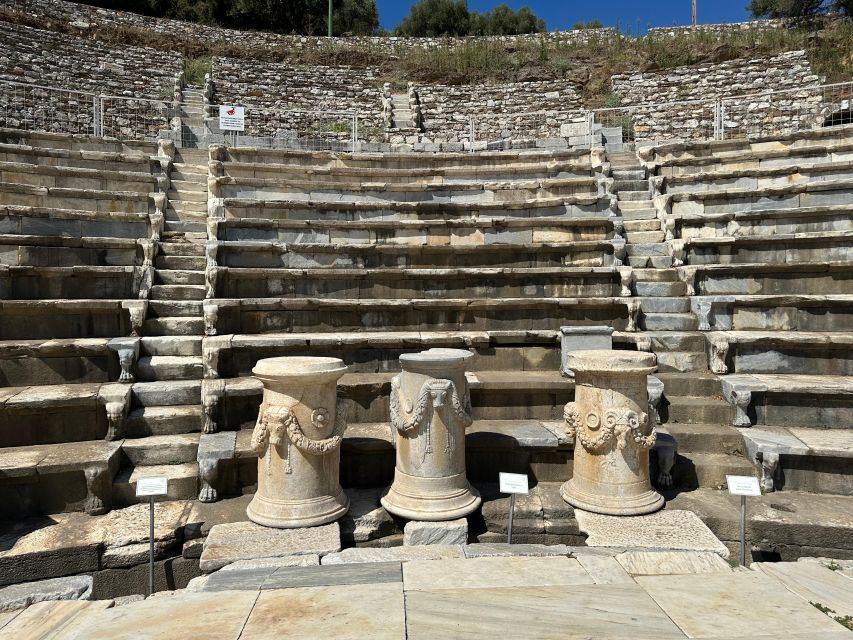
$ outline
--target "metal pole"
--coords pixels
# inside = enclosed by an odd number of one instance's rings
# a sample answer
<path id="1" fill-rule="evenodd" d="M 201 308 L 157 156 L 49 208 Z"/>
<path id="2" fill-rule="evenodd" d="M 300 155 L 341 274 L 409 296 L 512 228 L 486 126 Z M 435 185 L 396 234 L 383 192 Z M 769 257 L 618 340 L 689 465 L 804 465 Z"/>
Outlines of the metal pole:
<path id="1" fill-rule="evenodd" d="M 741 495 L 741 500 L 740 534 L 740 566 L 746 566 L 746 496 Z"/>
<path id="2" fill-rule="evenodd" d="M 508 518 L 507 535 L 507 543 L 511 545 L 513 522 L 514 513 L 515 497 L 514 493 L 510 495 L 510 506 Z"/>
<path id="3" fill-rule="evenodd" d="M 328 9 L 328 36 L 330 39 L 333 35 L 333 0 L 329 0 Z"/>
<path id="4" fill-rule="evenodd" d="M 154 495 L 149 496 L 150 517 L 149 528 L 149 596 L 153 595 L 154 591 Z"/>
<path id="5" fill-rule="evenodd" d="M 697 0 L 692 0 L 692 23 L 694 30 L 697 26 Z"/>

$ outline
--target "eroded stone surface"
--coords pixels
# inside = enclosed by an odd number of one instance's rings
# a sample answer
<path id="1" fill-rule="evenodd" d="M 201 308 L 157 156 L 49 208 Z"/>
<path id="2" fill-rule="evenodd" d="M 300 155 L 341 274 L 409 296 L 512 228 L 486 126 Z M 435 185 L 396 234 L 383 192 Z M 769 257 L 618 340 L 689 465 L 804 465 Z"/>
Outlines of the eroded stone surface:
<path id="1" fill-rule="evenodd" d="M 588 535 L 587 544 L 591 547 L 608 547 L 647 548 L 665 550 L 684 550 L 713 552 L 726 559 L 729 554 L 727 548 L 714 535 L 710 530 L 694 513 L 687 511 L 666 510 L 653 514 L 628 518 L 589 513 L 578 509 L 575 513 L 580 529 Z"/>
<path id="2" fill-rule="evenodd" d="M 444 589 L 482 589 L 592 584 L 593 580 L 576 559 L 559 557 L 482 557 L 476 558 L 413 561 L 403 565 L 404 586 L 407 592 Z"/>
<path id="3" fill-rule="evenodd" d="M 408 546 L 427 545 L 465 545 L 468 541 L 468 523 L 466 518 L 462 518 L 451 521 L 437 522 L 412 521 L 407 523 L 404 528 L 404 545 Z"/>
<path id="4" fill-rule="evenodd" d="M 337 553 L 332 553 L 321 557 L 321 564 L 326 565 L 371 562 L 409 561 L 416 560 L 434 560 L 450 558 L 462 558 L 464 554 L 462 546 L 428 545 L 424 546 L 379 548 L 350 548 Z"/>
<path id="5" fill-rule="evenodd" d="M 615 559 L 624 569 L 628 573 L 635 576 L 673 575 L 684 574 L 723 573 L 731 572 L 731 566 L 717 553 L 705 552 L 667 551 L 660 552 L 628 551 L 618 555 Z"/>
<path id="6" fill-rule="evenodd" d="M 218 525 L 214 526 L 207 537 L 200 560 L 200 569 L 205 572 L 214 571 L 228 564 L 242 560 L 300 555 L 322 555 L 336 552 L 341 549 L 340 530 L 338 523 L 300 529 L 276 529 L 264 527 L 250 522 L 243 522 Z"/>
<path id="7" fill-rule="evenodd" d="M 10 586 L 0 589 L 0 611 L 8 611 L 25 608 L 37 602 L 63 600 L 91 600 L 93 580 L 91 576 L 72 576 L 25 583 Z"/>

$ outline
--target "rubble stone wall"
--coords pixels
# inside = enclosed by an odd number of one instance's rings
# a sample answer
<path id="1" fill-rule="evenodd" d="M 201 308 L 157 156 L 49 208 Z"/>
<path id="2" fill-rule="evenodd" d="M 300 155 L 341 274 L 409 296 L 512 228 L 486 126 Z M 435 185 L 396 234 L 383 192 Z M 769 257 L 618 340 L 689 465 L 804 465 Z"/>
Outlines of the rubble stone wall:
<path id="1" fill-rule="evenodd" d="M 97 42 L 59 33 L 0 22 L 0 39 L 3 43 L 0 59 L 0 80 L 46 87 L 39 89 L 0 83 L 0 113 L 4 119 L 3 126 L 15 128 L 27 122 L 37 122 L 49 131 L 75 133 L 93 133 L 94 110 L 92 97 L 68 92 L 77 91 L 116 97 L 102 100 L 104 130 L 105 134 L 126 137 L 136 137 L 136 133 L 146 132 L 149 137 L 156 137 L 157 131 L 168 127 L 170 105 L 172 100 L 174 77 L 182 68 L 181 58 L 177 53 L 137 47 L 109 48 Z M 137 98 L 132 100 L 115 98 Z"/>
<path id="2" fill-rule="evenodd" d="M 470 140 L 471 118 L 475 120 L 475 140 L 494 140 L 519 137 L 536 137 L 543 138 L 560 136 L 560 125 L 583 113 L 580 97 L 574 87 L 565 81 L 535 81 L 489 85 L 454 86 L 431 84 L 417 84 L 417 89 L 422 107 L 427 138 L 436 142 L 457 142 Z"/>
<path id="3" fill-rule="evenodd" d="M 714 136 L 714 102 L 721 98 L 725 104 L 724 127 L 728 134 L 747 132 L 753 135 L 776 135 L 816 124 L 824 110 L 820 91 L 816 88 L 823 80 L 812 72 L 805 51 L 792 51 L 768 58 L 734 60 L 718 64 L 706 64 L 675 68 L 664 72 L 616 75 L 612 80 L 613 93 L 618 96 L 621 105 L 632 108 L 630 114 L 636 139 L 664 139 L 668 138 L 701 139 Z M 620 117 L 617 110 L 604 115 Z M 760 94 L 780 92 L 771 97 Z M 627 109 L 620 115 L 629 116 Z M 683 104 L 691 100 L 696 104 Z"/>

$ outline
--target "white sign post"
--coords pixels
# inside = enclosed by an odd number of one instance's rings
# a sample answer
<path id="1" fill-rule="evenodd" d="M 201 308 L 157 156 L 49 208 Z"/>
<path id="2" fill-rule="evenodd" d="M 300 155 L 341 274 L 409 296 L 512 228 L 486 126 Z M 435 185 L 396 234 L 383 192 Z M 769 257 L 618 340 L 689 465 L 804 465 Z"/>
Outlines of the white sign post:
<path id="1" fill-rule="evenodd" d="M 761 491 L 757 478 L 750 476 L 738 476 L 726 475 L 729 494 L 740 496 L 741 500 L 740 529 L 740 566 L 746 566 L 746 500 L 747 496 L 761 496 Z"/>
<path id="2" fill-rule="evenodd" d="M 149 477 L 147 478 L 138 478 L 136 486 L 136 497 L 149 497 L 149 596 L 153 595 L 154 589 L 154 497 L 167 494 L 168 481 L 166 477 Z"/>
<path id="3" fill-rule="evenodd" d="M 505 493 L 510 495 L 510 507 L 508 516 L 507 537 L 507 543 L 511 545 L 515 500 L 515 494 L 529 494 L 528 478 L 526 474 L 516 474 L 499 472 L 499 480 L 500 492 Z"/>
<path id="4" fill-rule="evenodd" d="M 233 142 L 236 145 L 238 141 L 239 132 L 245 131 L 245 107 L 232 105 L 220 105 L 219 110 L 219 127 L 222 132 L 228 131 L 233 132 L 234 139 Z"/>

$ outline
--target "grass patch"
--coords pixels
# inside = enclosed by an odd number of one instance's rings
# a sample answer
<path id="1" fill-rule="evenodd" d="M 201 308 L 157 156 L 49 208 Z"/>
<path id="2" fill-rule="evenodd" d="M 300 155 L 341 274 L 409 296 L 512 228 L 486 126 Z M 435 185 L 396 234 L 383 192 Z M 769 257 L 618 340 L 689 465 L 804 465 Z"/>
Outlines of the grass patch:
<path id="1" fill-rule="evenodd" d="M 212 71 L 212 59 L 209 57 L 183 57 L 183 71 L 186 84 L 191 85 L 199 86 L 204 84 L 204 76 Z"/>
<path id="2" fill-rule="evenodd" d="M 834 610 L 820 603 L 810 602 L 810 604 L 826 615 L 834 620 L 849 630 L 853 631 L 853 616 L 848 615 L 842 616 L 838 615 Z"/>

